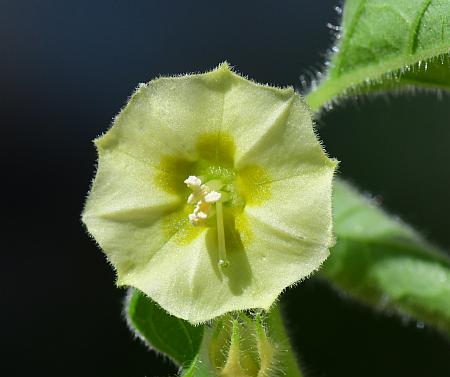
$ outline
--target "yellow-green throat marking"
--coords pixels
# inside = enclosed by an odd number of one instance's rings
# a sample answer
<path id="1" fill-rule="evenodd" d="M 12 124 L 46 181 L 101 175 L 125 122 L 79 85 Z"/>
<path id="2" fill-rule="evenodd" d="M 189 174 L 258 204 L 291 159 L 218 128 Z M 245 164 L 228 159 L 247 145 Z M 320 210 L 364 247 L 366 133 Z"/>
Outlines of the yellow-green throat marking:
<path id="1" fill-rule="evenodd" d="M 232 137 L 223 132 L 219 133 L 210 133 L 199 135 L 190 158 L 185 158 L 173 155 L 165 155 L 160 159 L 159 172 L 156 176 L 156 183 L 165 191 L 180 197 L 179 205 L 167 215 L 163 223 L 164 229 L 168 237 L 174 237 L 174 241 L 180 244 L 188 244 L 205 230 L 209 232 L 213 230 L 217 233 L 217 264 L 221 267 L 227 267 L 233 259 L 233 254 L 242 252 L 252 239 L 253 234 L 244 210 L 246 206 L 260 206 L 271 197 L 271 179 L 262 166 L 252 164 L 237 168 L 235 162 L 235 155 L 236 147 Z"/>

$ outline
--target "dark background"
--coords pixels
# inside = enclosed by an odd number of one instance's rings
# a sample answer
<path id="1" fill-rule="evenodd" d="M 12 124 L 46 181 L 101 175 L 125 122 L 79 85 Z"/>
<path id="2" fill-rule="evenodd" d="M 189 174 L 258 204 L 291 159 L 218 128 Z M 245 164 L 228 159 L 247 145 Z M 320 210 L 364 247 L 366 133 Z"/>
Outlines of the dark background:
<path id="1" fill-rule="evenodd" d="M 336 1 L 97 1 L 4 1 L 0 2 L 0 72 L 2 221 L 1 300 L 1 351 L 0 376 L 167 376 L 176 372 L 169 363 L 149 352 L 130 335 L 121 316 L 121 303 L 125 292 L 114 287 L 114 274 L 102 254 L 86 234 L 79 219 L 84 199 L 94 172 L 96 156 L 91 140 L 105 130 L 138 83 L 151 80 L 154 76 L 208 70 L 226 59 L 241 72 L 260 82 L 300 87 L 299 74 L 319 68 L 333 39 L 325 24 L 337 22 Z M 340 173 L 362 188 L 378 195 L 386 207 L 414 225 L 439 246 L 450 249 L 449 214 L 450 100 L 448 96 L 440 99 L 434 94 L 418 94 L 414 96 L 393 96 L 346 102 L 318 120 L 319 133 L 331 155 L 341 160 Z M 284 304 L 297 351 L 301 357 L 307 376 L 450 376 L 450 343 L 431 329 L 392 317 L 385 317 L 337 295 L 322 282 L 311 279 L 285 294 Z"/>

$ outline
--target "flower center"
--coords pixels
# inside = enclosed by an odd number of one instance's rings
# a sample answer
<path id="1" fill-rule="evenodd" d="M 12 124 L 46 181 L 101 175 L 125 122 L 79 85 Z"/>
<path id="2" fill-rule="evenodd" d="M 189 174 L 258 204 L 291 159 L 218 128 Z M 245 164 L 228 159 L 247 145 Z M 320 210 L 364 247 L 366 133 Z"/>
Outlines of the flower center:
<path id="1" fill-rule="evenodd" d="M 215 206 L 215 213 L 217 224 L 218 241 L 219 259 L 218 263 L 220 267 L 227 267 L 229 264 L 226 254 L 225 237 L 223 215 L 223 207 L 222 203 L 225 201 L 230 200 L 230 196 L 228 192 L 219 190 L 224 190 L 224 184 L 218 179 L 214 179 L 202 184 L 202 180 L 195 176 L 189 176 L 184 182 L 192 191 L 187 200 L 188 204 L 196 205 L 193 211 L 188 217 L 191 224 L 195 226 L 204 224 L 207 218 L 214 215 L 213 206 Z"/>

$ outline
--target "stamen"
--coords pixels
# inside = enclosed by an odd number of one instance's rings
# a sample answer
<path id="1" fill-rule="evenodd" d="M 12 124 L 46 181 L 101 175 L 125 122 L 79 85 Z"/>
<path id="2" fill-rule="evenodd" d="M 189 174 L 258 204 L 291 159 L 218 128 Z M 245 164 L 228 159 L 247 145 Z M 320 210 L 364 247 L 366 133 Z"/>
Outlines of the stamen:
<path id="1" fill-rule="evenodd" d="M 195 176 L 189 176 L 184 182 L 192 191 L 187 200 L 187 204 L 196 204 L 193 213 L 188 216 L 190 223 L 195 226 L 200 224 L 206 220 L 208 216 L 208 213 L 212 204 L 217 202 L 222 198 L 222 194 L 216 191 L 211 190 L 209 186 L 202 183 L 201 179 Z M 216 187 L 218 182 L 215 182 Z"/>
<path id="2" fill-rule="evenodd" d="M 203 220 L 207 218 L 207 214 L 201 211 L 200 210 L 197 214 L 197 216 L 199 219 L 203 219 Z"/>
<path id="3" fill-rule="evenodd" d="M 212 204 L 216 205 L 217 230 L 218 238 L 218 251 L 219 257 L 218 266 L 225 269 L 229 264 L 226 253 L 225 236 L 223 216 L 223 205 L 222 207 L 223 196 L 220 192 L 212 190 L 209 185 L 202 184 L 202 180 L 195 176 L 189 176 L 184 182 L 192 191 L 187 200 L 188 204 L 192 204 L 196 203 L 193 213 L 189 214 L 188 217 L 191 224 L 195 226 L 202 224 L 207 219 L 210 208 Z M 219 190 L 224 185 L 218 180 L 209 181 L 213 187 Z"/>
<path id="4" fill-rule="evenodd" d="M 211 191 L 204 197 L 204 201 L 208 203 L 214 203 L 218 202 L 221 198 L 221 194 L 215 191 Z"/>
<path id="5" fill-rule="evenodd" d="M 184 182 L 188 187 L 192 189 L 197 188 L 201 186 L 201 181 L 198 177 L 194 176 L 189 176 Z"/>

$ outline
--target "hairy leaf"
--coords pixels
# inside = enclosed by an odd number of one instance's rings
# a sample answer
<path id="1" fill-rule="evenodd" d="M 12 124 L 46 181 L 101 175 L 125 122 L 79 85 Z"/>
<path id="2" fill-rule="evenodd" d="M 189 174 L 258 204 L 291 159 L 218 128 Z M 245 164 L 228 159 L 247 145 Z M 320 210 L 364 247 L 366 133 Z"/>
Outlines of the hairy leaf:
<path id="1" fill-rule="evenodd" d="M 179 365 L 188 365 L 195 359 L 200 347 L 203 336 L 203 326 L 193 326 L 186 321 L 170 315 L 162 309 L 150 299 L 137 290 L 130 289 L 125 309 L 128 323 L 131 329 L 147 344 L 153 349 L 166 355 Z"/>
<path id="2" fill-rule="evenodd" d="M 306 98 L 310 105 L 315 111 L 336 97 L 364 92 L 397 89 L 407 86 L 450 90 L 450 61 L 448 56 L 450 49 L 450 2 L 446 0 L 346 0 L 344 10 L 340 37 L 324 79 Z"/>
<path id="3" fill-rule="evenodd" d="M 334 202 L 335 229 L 337 242 L 323 268 L 322 273 L 331 283 L 358 299 L 379 309 L 392 310 L 431 324 L 450 334 L 450 260 L 446 255 L 427 243 L 412 229 L 400 221 L 389 216 L 369 200 L 343 181 L 337 180 L 335 185 Z"/>

